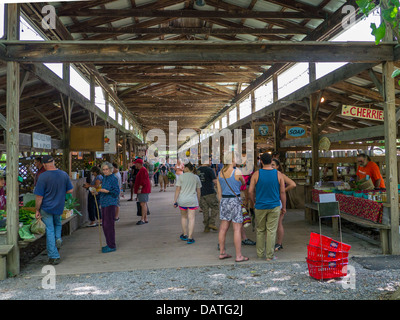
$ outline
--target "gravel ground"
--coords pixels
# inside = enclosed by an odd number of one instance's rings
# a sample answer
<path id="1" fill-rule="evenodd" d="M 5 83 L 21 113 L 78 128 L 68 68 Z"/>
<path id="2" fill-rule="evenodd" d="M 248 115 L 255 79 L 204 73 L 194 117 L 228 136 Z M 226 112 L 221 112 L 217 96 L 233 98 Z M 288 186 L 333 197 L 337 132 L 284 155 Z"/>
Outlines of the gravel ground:
<path id="1" fill-rule="evenodd" d="M 342 278 L 321 281 L 313 279 L 309 275 L 306 262 L 281 262 L 277 261 L 262 263 L 252 263 L 248 262 L 226 266 L 197 267 L 172 269 L 139 270 L 126 272 L 98 273 L 63 276 L 55 276 L 55 289 L 45 287 L 50 286 L 54 283 L 47 280 L 48 273 L 43 273 L 43 277 L 29 275 L 23 272 L 17 277 L 7 279 L 1 282 L 0 293 L 0 300 L 152 300 L 387 300 L 400 287 L 400 270 L 392 270 L 376 271 L 366 269 L 350 259 L 349 266 L 354 267 L 355 273 L 354 282 L 346 281 Z"/>

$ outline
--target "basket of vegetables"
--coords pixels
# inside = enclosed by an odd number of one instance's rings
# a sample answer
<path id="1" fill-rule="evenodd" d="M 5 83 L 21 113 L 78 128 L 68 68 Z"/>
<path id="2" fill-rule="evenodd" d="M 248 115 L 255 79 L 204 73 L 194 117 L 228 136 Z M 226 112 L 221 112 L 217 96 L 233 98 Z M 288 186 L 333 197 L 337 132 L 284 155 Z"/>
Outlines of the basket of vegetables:
<path id="1" fill-rule="evenodd" d="M 71 197 L 67 197 L 66 202 L 65 200 L 64 210 L 62 215 L 62 219 L 66 219 L 75 214 L 81 215 L 79 211 L 76 209 L 79 205 L 78 199 L 76 198 Z"/>

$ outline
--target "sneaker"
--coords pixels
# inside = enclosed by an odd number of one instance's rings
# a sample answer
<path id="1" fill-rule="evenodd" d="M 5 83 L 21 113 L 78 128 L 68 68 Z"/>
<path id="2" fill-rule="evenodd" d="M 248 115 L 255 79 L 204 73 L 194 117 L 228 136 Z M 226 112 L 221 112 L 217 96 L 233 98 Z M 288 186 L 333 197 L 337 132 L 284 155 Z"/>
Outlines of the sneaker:
<path id="1" fill-rule="evenodd" d="M 52 265 L 58 265 L 60 262 L 60 258 L 49 258 L 48 263 Z"/>
<path id="2" fill-rule="evenodd" d="M 62 247 L 62 239 L 57 239 L 56 242 L 56 248 L 59 249 Z"/>
<path id="3" fill-rule="evenodd" d="M 276 244 L 275 247 L 275 251 L 278 251 L 284 248 L 283 247 L 281 244 Z"/>
<path id="4" fill-rule="evenodd" d="M 119 217 L 113 220 L 116 222 L 119 222 L 120 218 Z"/>
<path id="5" fill-rule="evenodd" d="M 180 235 L 180 239 L 183 241 L 187 241 L 188 240 L 188 236 L 186 235 L 182 235 L 184 234 Z"/>
<path id="6" fill-rule="evenodd" d="M 141 220 L 140 220 L 135 224 L 137 225 L 141 225 L 145 224 L 145 222 Z"/>
<path id="7" fill-rule="evenodd" d="M 246 240 L 242 240 L 242 245 L 256 245 L 256 242 L 253 241 L 249 239 L 244 239 Z"/>
<path id="8" fill-rule="evenodd" d="M 116 251 L 116 248 L 111 248 L 107 246 L 103 247 L 102 248 L 102 253 L 107 253 L 111 252 Z"/>
<path id="9" fill-rule="evenodd" d="M 97 223 L 96 222 L 92 222 L 86 226 L 91 227 L 96 227 L 97 225 Z"/>
<path id="10" fill-rule="evenodd" d="M 208 228 L 215 231 L 218 231 L 218 228 L 214 225 L 209 225 Z"/>
<path id="11" fill-rule="evenodd" d="M 187 239 L 187 244 L 191 244 L 195 243 L 195 240 L 193 239 Z"/>

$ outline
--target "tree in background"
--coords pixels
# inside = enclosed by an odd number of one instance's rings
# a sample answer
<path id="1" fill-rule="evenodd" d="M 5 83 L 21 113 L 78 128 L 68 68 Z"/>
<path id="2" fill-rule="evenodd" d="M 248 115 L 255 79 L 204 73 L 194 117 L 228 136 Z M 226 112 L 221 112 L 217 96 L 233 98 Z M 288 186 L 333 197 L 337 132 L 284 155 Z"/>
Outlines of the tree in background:
<path id="1" fill-rule="evenodd" d="M 370 27 L 372 30 L 371 34 L 375 37 L 375 43 L 378 45 L 385 37 L 388 27 L 392 30 L 394 38 L 400 43 L 400 16 L 399 14 L 400 0 L 358 0 L 356 2 L 360 9 L 363 14 L 368 17 L 369 15 L 379 7 L 381 11 L 381 17 L 382 17 L 380 25 L 377 27 L 375 23 L 371 23 Z M 400 75 L 400 69 L 396 69 L 392 75 L 392 79 Z"/>

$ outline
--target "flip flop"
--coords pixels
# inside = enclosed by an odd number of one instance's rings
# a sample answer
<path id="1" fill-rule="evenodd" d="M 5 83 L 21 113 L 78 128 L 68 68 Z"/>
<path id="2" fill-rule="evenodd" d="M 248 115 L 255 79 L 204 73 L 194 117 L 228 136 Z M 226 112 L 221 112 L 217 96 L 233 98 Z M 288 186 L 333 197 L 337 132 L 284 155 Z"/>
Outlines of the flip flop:
<path id="1" fill-rule="evenodd" d="M 242 262 L 247 261 L 250 259 L 247 257 L 242 257 L 244 258 L 240 260 L 236 260 L 235 258 L 235 262 Z"/>
<path id="2" fill-rule="evenodd" d="M 221 260 L 229 258 L 233 257 L 232 256 L 228 254 L 223 254 L 219 256 L 220 261 Z"/>

